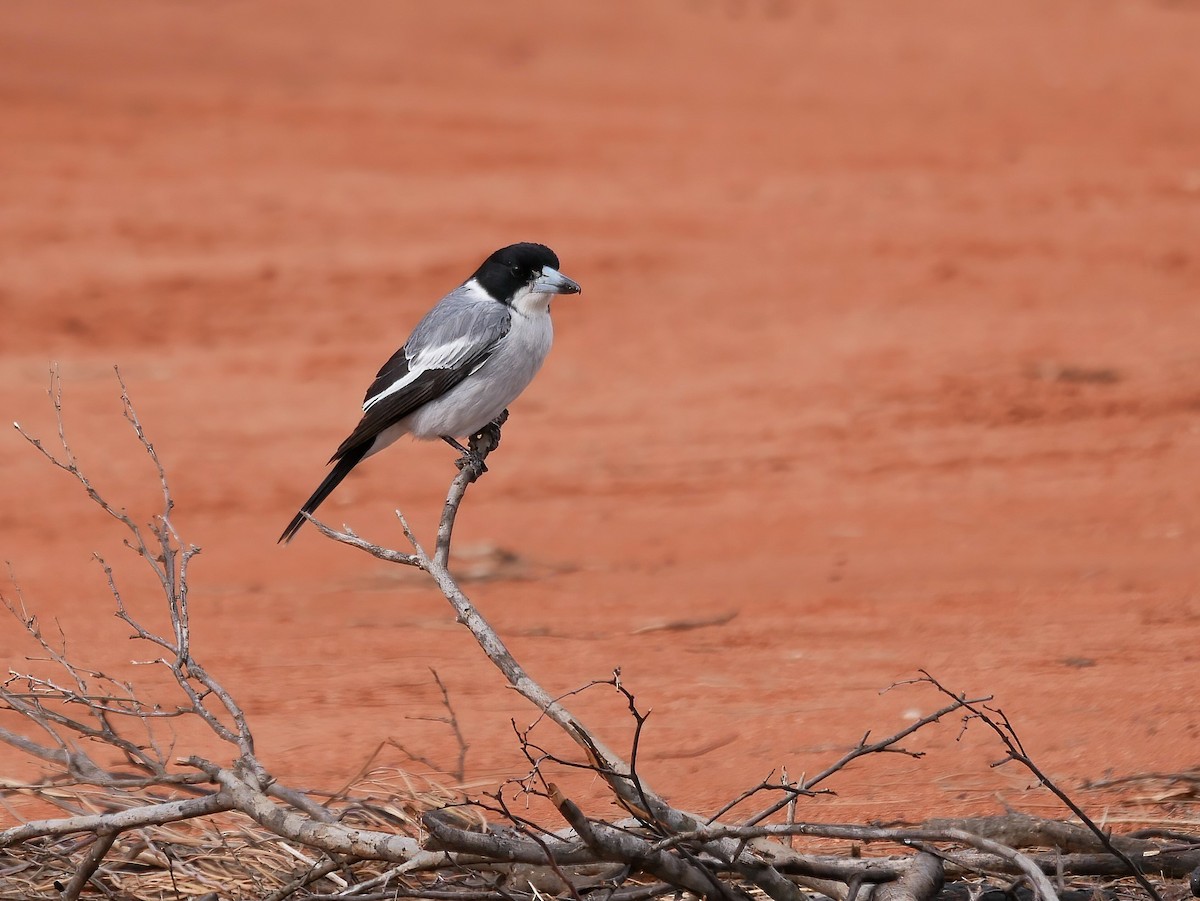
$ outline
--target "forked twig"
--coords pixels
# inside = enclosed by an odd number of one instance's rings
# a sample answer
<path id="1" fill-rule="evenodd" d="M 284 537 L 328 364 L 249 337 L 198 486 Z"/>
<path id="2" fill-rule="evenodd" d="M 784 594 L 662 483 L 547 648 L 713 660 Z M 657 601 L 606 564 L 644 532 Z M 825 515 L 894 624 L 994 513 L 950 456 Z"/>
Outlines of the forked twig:
<path id="1" fill-rule="evenodd" d="M 932 713 L 920 718 L 891 736 L 875 742 L 868 742 L 869 732 L 848 752 L 824 770 L 802 781 L 787 793 L 785 797 L 753 815 L 743 822 L 748 826 L 756 825 L 791 804 L 797 794 L 811 793 L 817 785 L 844 768 L 853 761 L 867 755 L 887 752 L 904 754 L 916 758 L 923 756 L 923 752 L 913 752 L 897 747 L 898 743 L 924 727 L 938 722 L 944 717 L 970 704 L 988 701 L 992 698 L 988 696 L 971 702 L 957 696 L 951 703 Z"/>

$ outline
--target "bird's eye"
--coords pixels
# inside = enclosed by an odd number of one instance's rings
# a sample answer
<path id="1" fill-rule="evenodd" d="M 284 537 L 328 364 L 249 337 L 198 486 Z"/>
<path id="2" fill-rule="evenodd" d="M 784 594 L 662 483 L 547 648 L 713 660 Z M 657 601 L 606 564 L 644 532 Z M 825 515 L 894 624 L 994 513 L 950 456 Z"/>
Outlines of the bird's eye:
<path id="1" fill-rule="evenodd" d="M 513 276 L 518 279 L 524 279 L 524 274 L 520 266 L 515 265 L 510 268 L 510 270 Z"/>

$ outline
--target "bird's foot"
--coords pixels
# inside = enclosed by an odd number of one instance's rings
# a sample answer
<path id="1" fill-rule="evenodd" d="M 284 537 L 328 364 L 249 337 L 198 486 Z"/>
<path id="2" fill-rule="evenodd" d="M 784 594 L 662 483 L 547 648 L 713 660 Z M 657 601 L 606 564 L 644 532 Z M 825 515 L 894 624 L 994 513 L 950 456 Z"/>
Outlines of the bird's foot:
<path id="1" fill-rule="evenodd" d="M 454 463 L 460 472 L 469 472 L 472 483 L 489 470 L 485 462 L 486 457 L 497 448 L 500 442 L 501 428 L 508 417 L 508 411 L 504 410 L 497 418 L 470 437 L 469 446 L 465 448 L 451 436 L 443 436 L 444 441 L 460 451 L 461 455 Z"/>
<path id="2" fill-rule="evenodd" d="M 455 464 L 460 472 L 467 471 L 470 473 L 470 481 L 473 482 L 485 473 L 488 472 L 488 468 L 482 458 L 469 451 L 467 453 L 455 460 Z"/>

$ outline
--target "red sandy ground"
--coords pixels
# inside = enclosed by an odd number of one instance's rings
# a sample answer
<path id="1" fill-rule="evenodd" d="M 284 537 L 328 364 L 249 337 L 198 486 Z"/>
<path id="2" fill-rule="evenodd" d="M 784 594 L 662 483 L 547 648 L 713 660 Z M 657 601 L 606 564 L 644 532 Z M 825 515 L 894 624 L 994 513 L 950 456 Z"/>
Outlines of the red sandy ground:
<path id="1" fill-rule="evenodd" d="M 143 519 L 155 509 L 154 475 L 122 420 L 111 365 L 118 362 L 173 479 L 181 533 L 205 549 L 194 565 L 192 606 L 197 654 L 245 704 L 265 763 L 291 783 L 336 788 L 388 737 L 447 766 L 455 755 L 429 668 L 444 679 L 469 742 L 468 777 L 482 787 L 525 771 L 509 723 L 533 721 L 427 582 L 305 532 L 289 547 L 274 540 L 355 418 L 362 391 L 420 314 L 492 249 L 518 239 L 549 242 L 585 294 L 555 302 L 558 339 L 545 371 L 516 405 L 490 474 L 469 494 L 457 537 L 469 593 L 536 677 L 556 693 L 620 671 L 650 715 L 639 756 L 644 778 L 680 805 L 709 810 L 782 766 L 793 776 L 822 769 L 867 731 L 886 736 L 940 703 L 925 686 L 879 691 L 926 668 L 957 690 L 995 695 L 1044 769 L 1074 791 L 1085 779 L 1197 765 L 1200 523 L 1200 6 L 1179 2 L 840 4 L 829 2 L 516 3 L 42 4 L 29 0 L 0 10 L 0 395 L 4 416 L 49 439 L 48 360 L 60 361 L 72 444 L 100 489 Z M 93 550 L 115 562 L 130 603 L 161 623 L 160 605 L 113 524 L 11 431 L 0 440 L 0 549 L 44 623 L 57 616 L 83 660 L 115 673 L 150 678 L 112 611 Z M 1024 772 L 987 767 L 1003 753 L 987 732 L 950 721 L 908 742 L 925 760 L 891 756 L 858 764 L 801 813 L 811 819 L 908 818 L 1015 806 L 1057 812 Z M 428 540 L 454 467 L 446 446 L 404 443 L 361 468 L 321 511 L 327 520 L 400 548 L 399 506 Z M 571 704 L 614 747 L 628 748 L 630 720 L 611 690 L 595 689 Z M 32 649 L 14 624 L 0 630 L 0 658 L 15 668 Z M 596 787 L 563 777 L 584 798 Z"/>

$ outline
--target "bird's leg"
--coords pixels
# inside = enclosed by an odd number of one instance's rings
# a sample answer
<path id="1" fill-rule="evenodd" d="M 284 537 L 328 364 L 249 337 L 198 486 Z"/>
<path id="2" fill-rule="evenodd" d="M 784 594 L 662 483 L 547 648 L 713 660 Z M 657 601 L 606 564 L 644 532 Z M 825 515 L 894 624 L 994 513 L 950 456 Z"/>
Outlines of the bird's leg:
<path id="1" fill-rule="evenodd" d="M 460 471 L 470 470 L 473 474 L 469 481 L 474 482 L 482 473 L 487 471 L 482 459 L 471 449 L 464 446 L 451 436 L 440 436 L 442 440 L 460 452 L 461 456 L 454 463 Z"/>
<path id="2" fill-rule="evenodd" d="M 469 482 L 473 482 L 488 469 L 481 458 L 475 451 L 473 446 L 469 448 L 464 446 L 451 436 L 441 436 L 442 440 L 460 452 L 461 456 L 454 462 L 460 472 L 467 471 L 471 474 Z"/>

